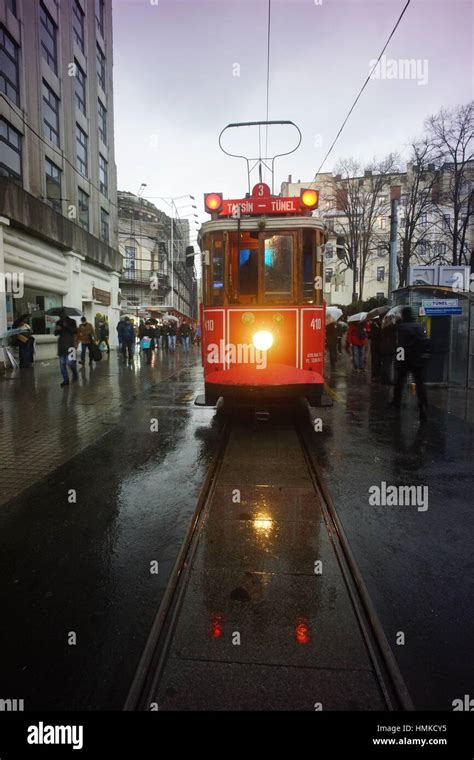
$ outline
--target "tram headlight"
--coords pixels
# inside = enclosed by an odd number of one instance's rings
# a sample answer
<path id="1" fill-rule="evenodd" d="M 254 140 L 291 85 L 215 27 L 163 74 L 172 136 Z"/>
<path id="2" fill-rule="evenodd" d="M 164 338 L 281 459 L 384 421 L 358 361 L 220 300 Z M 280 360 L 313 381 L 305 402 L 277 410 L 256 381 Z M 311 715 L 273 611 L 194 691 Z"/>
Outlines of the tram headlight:
<path id="1" fill-rule="evenodd" d="M 255 333 L 253 337 L 253 343 L 256 349 L 262 351 L 266 351 L 272 347 L 273 343 L 273 336 L 270 332 L 265 330 L 262 330 Z"/>

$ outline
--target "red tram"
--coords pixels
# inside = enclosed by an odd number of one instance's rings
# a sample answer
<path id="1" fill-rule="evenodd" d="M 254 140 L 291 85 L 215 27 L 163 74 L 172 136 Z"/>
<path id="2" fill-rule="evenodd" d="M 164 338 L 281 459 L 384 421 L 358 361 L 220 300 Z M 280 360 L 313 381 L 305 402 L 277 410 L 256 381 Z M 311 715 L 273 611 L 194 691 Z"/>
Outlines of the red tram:
<path id="1" fill-rule="evenodd" d="M 304 189 L 299 197 L 286 198 L 271 195 L 269 186 L 260 182 L 245 199 L 224 201 L 221 194 L 212 193 L 205 195 L 205 205 L 212 218 L 201 227 L 200 244 L 203 255 L 203 290 L 200 316 L 202 329 L 202 356 L 204 371 L 206 404 L 215 404 L 219 397 L 260 401 L 304 397 L 314 406 L 321 402 L 324 368 L 325 305 L 323 301 L 323 279 L 322 247 L 325 241 L 323 222 L 310 214 L 318 202 L 318 191 Z"/>

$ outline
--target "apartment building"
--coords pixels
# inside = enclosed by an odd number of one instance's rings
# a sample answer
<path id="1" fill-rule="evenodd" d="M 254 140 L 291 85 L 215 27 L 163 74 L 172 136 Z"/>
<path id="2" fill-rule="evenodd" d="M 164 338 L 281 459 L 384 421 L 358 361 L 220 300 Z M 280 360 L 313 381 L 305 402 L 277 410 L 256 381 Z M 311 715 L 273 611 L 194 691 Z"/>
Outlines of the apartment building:
<path id="1" fill-rule="evenodd" d="M 113 336 L 119 313 L 119 273 L 121 258 L 117 248 L 117 203 L 114 146 L 112 61 L 112 0 L 0 0 L 0 272 L 6 284 L 0 291 L 0 332 L 4 331 L 21 313 L 31 313 L 39 357 L 53 356 L 55 350 L 54 321 L 47 317 L 34 316 L 34 312 L 63 305 L 79 308 L 92 322 L 98 313 L 108 319 Z M 10 286 L 12 282 L 22 284 L 14 291 Z"/>

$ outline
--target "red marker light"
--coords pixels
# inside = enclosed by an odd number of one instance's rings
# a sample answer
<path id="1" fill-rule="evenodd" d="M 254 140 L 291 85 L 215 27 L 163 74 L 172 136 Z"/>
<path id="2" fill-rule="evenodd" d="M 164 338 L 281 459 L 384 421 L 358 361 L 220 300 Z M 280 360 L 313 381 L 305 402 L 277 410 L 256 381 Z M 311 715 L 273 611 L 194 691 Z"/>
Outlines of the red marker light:
<path id="1" fill-rule="evenodd" d="M 211 619 L 209 627 L 209 631 L 211 638 L 215 639 L 221 637 L 223 633 L 223 624 L 224 626 L 223 616 L 219 613 L 212 613 Z"/>
<path id="2" fill-rule="evenodd" d="M 311 642 L 310 629 L 308 620 L 305 618 L 298 618 L 296 622 L 295 631 L 295 636 L 296 642 L 300 645 L 306 645 Z"/>
<path id="3" fill-rule="evenodd" d="M 300 199 L 301 206 L 307 209 L 313 209 L 317 208 L 319 200 L 319 191 L 310 189 L 301 190 Z"/>
<path id="4" fill-rule="evenodd" d="M 205 208 L 209 213 L 221 211 L 223 204 L 223 195 L 220 193 L 210 193 L 204 195 Z"/>

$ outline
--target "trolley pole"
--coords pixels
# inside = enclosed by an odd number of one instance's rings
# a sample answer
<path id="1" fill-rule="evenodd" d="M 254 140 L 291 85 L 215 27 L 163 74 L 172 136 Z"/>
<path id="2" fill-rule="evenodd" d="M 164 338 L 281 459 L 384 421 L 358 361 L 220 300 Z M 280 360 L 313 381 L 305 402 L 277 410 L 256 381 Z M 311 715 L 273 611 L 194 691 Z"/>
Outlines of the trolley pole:
<path id="1" fill-rule="evenodd" d="M 397 249 L 398 227 L 398 205 L 401 195 L 401 186 L 392 186 L 390 189 L 391 207 L 390 226 L 390 244 L 389 267 L 388 300 L 390 305 L 394 304 L 393 292 L 396 288 L 397 262 Z"/>

